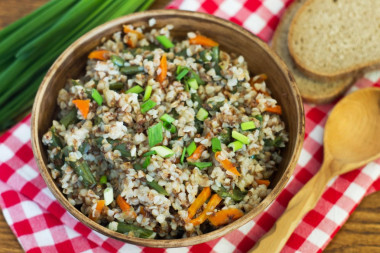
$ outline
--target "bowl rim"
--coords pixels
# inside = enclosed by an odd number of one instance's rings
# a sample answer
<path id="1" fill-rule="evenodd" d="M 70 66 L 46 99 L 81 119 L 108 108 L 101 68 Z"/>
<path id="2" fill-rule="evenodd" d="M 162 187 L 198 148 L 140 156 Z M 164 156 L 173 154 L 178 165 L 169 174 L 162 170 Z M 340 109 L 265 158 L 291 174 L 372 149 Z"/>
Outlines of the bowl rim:
<path id="1" fill-rule="evenodd" d="M 298 89 L 292 74 L 280 57 L 261 39 L 244 28 L 227 20 L 205 13 L 169 9 L 171 10 L 159 9 L 130 14 L 110 21 L 93 29 L 79 38 L 64 51 L 57 59 L 50 68 L 43 80 L 38 90 L 32 110 L 31 125 L 31 139 L 34 156 L 41 174 L 49 189 L 64 208 L 79 221 L 88 227 L 106 236 L 125 242 L 147 247 L 163 248 L 182 247 L 195 245 L 216 239 L 242 226 L 251 220 L 271 205 L 271 204 L 283 189 L 292 175 L 301 151 L 304 138 L 305 125 L 305 118 L 302 100 Z M 292 95 L 296 100 L 298 120 L 297 125 L 298 134 L 296 136 L 294 151 L 282 177 L 266 198 L 261 201 L 259 205 L 254 208 L 239 219 L 227 225 L 213 231 L 205 234 L 187 238 L 175 239 L 147 239 L 128 236 L 111 230 L 93 221 L 71 205 L 53 180 L 42 158 L 42 151 L 39 144 L 38 129 L 39 110 L 43 103 L 43 96 L 49 83 L 55 74 L 57 69 L 66 58 L 74 52 L 76 48 L 89 37 L 96 36 L 99 32 L 107 30 L 112 27 L 132 22 L 147 15 L 148 13 L 152 19 L 163 15 L 176 16 L 180 18 L 196 18 L 226 26 L 243 34 L 256 42 L 261 47 L 269 53 L 284 75 L 287 79 L 292 91 Z"/>

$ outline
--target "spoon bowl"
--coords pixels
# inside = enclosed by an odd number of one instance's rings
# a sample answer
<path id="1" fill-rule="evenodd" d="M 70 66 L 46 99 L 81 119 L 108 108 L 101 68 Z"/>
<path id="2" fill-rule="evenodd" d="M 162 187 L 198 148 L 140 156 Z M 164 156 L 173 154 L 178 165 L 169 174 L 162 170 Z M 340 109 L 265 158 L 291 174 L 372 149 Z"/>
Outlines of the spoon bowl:
<path id="1" fill-rule="evenodd" d="M 345 97 L 335 106 L 328 119 L 326 124 L 324 136 L 324 161 L 321 168 L 317 173 L 290 201 L 285 211 L 268 233 L 262 237 L 251 251 L 258 252 L 280 252 L 283 247 L 305 214 L 311 210 L 316 204 L 323 192 L 328 181 L 335 176 L 342 174 L 364 165 L 380 157 L 380 88 L 365 88 L 357 91 Z"/>
<path id="2" fill-rule="evenodd" d="M 380 88 L 369 88 L 360 90 L 349 95 L 336 105 L 331 114 L 326 124 L 324 138 L 324 147 L 325 153 L 331 154 L 336 162 L 344 163 L 346 170 L 350 170 L 361 166 L 373 160 L 380 155 L 380 92 Z M 347 171 L 333 171 L 335 175 L 347 172 Z"/>

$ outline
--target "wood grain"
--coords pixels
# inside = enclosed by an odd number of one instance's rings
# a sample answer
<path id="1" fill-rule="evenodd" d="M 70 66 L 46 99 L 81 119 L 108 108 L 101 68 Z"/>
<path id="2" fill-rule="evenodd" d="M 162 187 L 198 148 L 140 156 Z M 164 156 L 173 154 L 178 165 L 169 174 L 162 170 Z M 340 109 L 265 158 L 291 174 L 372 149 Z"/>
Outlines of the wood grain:
<path id="1" fill-rule="evenodd" d="M 365 197 L 361 204 L 355 210 L 346 223 L 335 236 L 324 252 L 332 253 L 339 252 L 380 252 L 380 215 L 380 191 Z M 23 16 L 47 1 L 48 0 L 0 0 L 0 28 Z M 14 235 L 8 225 L 5 221 L 1 211 L 0 213 L 0 253 L 18 253 L 23 251 Z M 153 6 L 155 8 L 163 8 L 170 0 L 156 0 Z"/>

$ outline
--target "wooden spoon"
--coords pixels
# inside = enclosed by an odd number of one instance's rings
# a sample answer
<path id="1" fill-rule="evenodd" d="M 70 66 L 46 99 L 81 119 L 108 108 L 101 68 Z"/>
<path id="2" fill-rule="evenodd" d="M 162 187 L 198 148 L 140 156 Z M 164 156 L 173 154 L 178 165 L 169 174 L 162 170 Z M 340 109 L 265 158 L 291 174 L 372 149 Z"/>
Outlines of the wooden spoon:
<path id="1" fill-rule="evenodd" d="M 325 127 L 324 140 L 324 161 L 319 171 L 290 201 L 285 211 L 275 224 L 270 231 L 259 240 L 251 251 L 258 252 L 273 253 L 280 252 L 283 247 L 294 230 L 306 213 L 314 207 L 322 194 L 328 181 L 334 177 L 362 166 L 380 157 L 380 88 L 365 88 L 357 91 L 345 97 L 336 105 L 328 119 Z"/>

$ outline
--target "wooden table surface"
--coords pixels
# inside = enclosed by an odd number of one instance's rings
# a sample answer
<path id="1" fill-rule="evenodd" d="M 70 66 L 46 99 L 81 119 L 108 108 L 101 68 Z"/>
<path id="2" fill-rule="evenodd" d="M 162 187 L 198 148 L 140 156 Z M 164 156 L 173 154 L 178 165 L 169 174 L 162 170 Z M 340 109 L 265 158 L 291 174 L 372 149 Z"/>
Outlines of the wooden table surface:
<path id="1" fill-rule="evenodd" d="M 326 248 L 325 252 L 380 252 L 380 192 L 378 192 L 366 197 L 353 213 L 349 219 Z M 0 29 L 15 20 L 21 17 L 48 1 L 49 0 L 0 0 Z M 5 221 L 0 211 L 0 253 L 10 253 L 23 252 L 16 238 Z M 163 8 L 170 0 L 156 0 L 151 9 Z"/>

